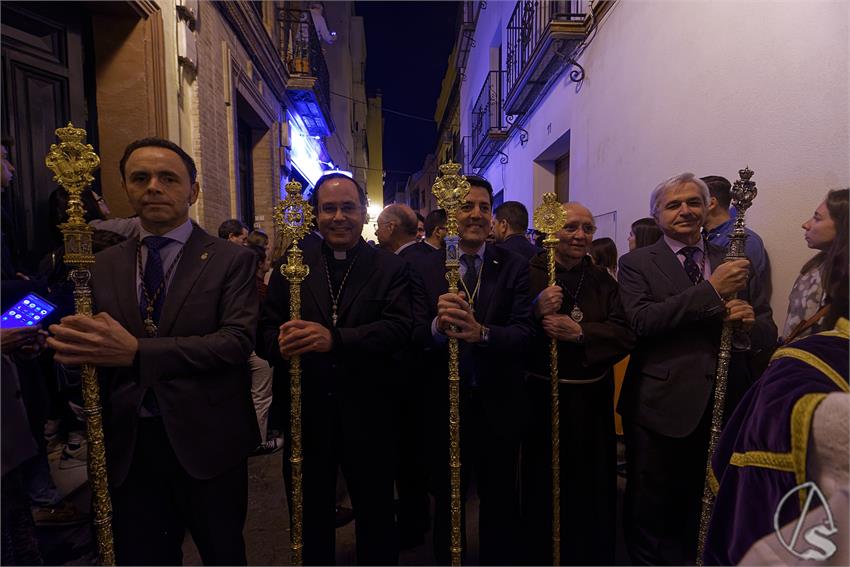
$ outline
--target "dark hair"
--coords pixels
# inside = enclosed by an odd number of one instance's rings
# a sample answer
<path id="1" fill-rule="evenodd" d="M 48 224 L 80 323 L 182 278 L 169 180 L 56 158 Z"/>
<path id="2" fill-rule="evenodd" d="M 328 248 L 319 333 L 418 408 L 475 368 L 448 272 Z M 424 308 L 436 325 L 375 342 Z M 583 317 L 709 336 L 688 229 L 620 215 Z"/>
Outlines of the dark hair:
<path id="1" fill-rule="evenodd" d="M 246 230 L 248 229 L 240 219 L 228 219 L 221 223 L 218 229 L 218 234 L 220 238 L 227 239 L 232 235 L 240 236 L 244 228 Z"/>
<path id="2" fill-rule="evenodd" d="M 250 246 L 260 246 L 264 248 L 269 245 L 269 239 L 268 235 L 264 232 L 260 230 L 255 229 L 250 232 L 247 239 L 247 244 Z"/>
<path id="3" fill-rule="evenodd" d="M 431 237 L 435 230 L 439 227 L 447 225 L 447 215 L 444 209 L 436 209 L 429 212 L 424 221 L 426 238 Z"/>
<path id="4" fill-rule="evenodd" d="M 728 210 L 730 208 L 731 200 L 731 189 L 732 185 L 729 180 L 721 176 L 710 176 L 702 177 L 701 179 L 708 187 L 710 196 L 715 198 L 721 207 Z"/>
<path id="5" fill-rule="evenodd" d="M 266 252 L 264 247 L 250 244 L 246 247 L 254 253 L 257 259 L 257 265 L 259 268 L 266 259 Z"/>
<path id="6" fill-rule="evenodd" d="M 190 183 L 195 184 L 197 176 L 197 168 L 193 159 L 179 146 L 169 140 L 157 137 L 147 137 L 130 143 L 125 149 L 124 153 L 119 163 L 119 167 L 122 179 L 125 179 L 125 169 L 126 163 L 132 153 L 136 150 L 145 147 L 158 147 L 167 149 L 176 153 L 185 164 L 189 177 Z"/>
<path id="7" fill-rule="evenodd" d="M 654 218 L 650 217 L 645 217 L 633 222 L 631 226 L 631 231 L 635 238 L 635 245 L 636 249 L 651 245 L 655 243 L 661 238 L 663 234 Z"/>
<path id="8" fill-rule="evenodd" d="M 326 182 L 335 179 L 342 179 L 347 180 L 354 184 L 357 190 L 360 203 L 365 209 L 368 203 L 366 194 L 364 190 L 356 180 L 344 174 L 335 172 L 324 175 L 317 180 L 310 198 L 310 204 L 315 212 L 318 213 L 318 198 L 320 187 Z"/>
<path id="9" fill-rule="evenodd" d="M 505 201 L 495 209 L 494 213 L 497 221 L 506 220 L 511 230 L 520 234 L 524 234 L 528 227 L 529 217 L 527 208 L 522 203 L 515 201 Z"/>
<path id="10" fill-rule="evenodd" d="M 590 249 L 591 255 L 595 264 L 608 269 L 614 272 L 617 270 L 617 264 L 618 254 L 615 242 L 611 238 L 603 237 L 592 241 Z"/>
<path id="11" fill-rule="evenodd" d="M 826 302 L 830 307 L 823 323 L 823 329 L 832 329 L 840 317 L 848 318 L 848 293 L 848 272 L 850 268 L 848 264 L 848 231 L 845 223 L 843 230 L 839 230 L 829 249 L 824 263 L 827 264 L 825 271 L 829 273 L 829 279 L 824 281 L 823 285 L 826 292 Z"/>
<path id="12" fill-rule="evenodd" d="M 847 241 L 848 225 L 848 201 L 850 197 L 850 189 L 830 190 L 825 199 L 826 207 L 835 226 L 836 236 L 829 248 L 825 251 L 821 251 L 804 264 L 800 274 L 805 274 L 819 266 L 821 270 L 821 279 L 824 290 L 826 290 L 830 279 L 833 266 L 833 259 L 838 253 L 835 248 L 835 242 L 840 240 Z"/>
<path id="13" fill-rule="evenodd" d="M 476 175 L 466 175 L 465 177 L 471 186 L 480 187 L 485 189 L 488 193 L 489 198 L 491 206 L 493 201 L 493 190 L 492 186 L 488 180 L 483 177 Z"/>
<path id="14" fill-rule="evenodd" d="M 417 211 L 414 211 L 417 219 L 417 222 L 423 222 L 424 224 L 425 219 L 422 214 Z"/>

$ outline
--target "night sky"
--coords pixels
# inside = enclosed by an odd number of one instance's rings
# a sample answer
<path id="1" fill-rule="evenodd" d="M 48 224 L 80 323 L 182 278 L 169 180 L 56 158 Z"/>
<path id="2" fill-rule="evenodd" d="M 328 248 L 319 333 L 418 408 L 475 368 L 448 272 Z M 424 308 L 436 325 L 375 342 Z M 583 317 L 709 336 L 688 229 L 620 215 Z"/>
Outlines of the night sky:
<path id="1" fill-rule="evenodd" d="M 404 183 L 408 176 L 422 167 L 425 157 L 436 148 L 436 123 L 403 117 L 386 111 L 387 109 L 429 119 L 433 118 L 449 56 L 455 40 L 460 3 L 456 2 L 374 2 L 358 1 L 355 5 L 356 14 L 364 17 L 367 47 L 366 87 L 370 96 L 382 90 L 385 125 L 383 143 L 383 166 L 387 173 L 385 183 L 385 199 L 393 196 L 398 182 Z"/>

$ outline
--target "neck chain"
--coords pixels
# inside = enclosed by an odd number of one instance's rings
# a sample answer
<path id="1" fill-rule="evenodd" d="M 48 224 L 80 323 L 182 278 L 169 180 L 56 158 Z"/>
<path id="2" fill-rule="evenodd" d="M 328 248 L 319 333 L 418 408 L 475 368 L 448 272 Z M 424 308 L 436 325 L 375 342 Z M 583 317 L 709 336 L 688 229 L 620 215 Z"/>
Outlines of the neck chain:
<path id="1" fill-rule="evenodd" d="M 344 275 L 339 288 L 335 293 L 334 291 L 326 256 L 322 254 L 327 280 L 328 286 L 332 304 L 332 323 L 335 328 L 338 320 L 338 306 L 340 297 L 350 272 L 356 261 L 359 254 L 358 252 L 353 258 Z"/>
<path id="2" fill-rule="evenodd" d="M 582 266 L 580 278 L 575 293 L 571 292 L 564 281 L 560 281 L 560 285 L 573 300 L 573 306 L 569 315 L 574 321 L 578 323 L 582 321 L 584 316 L 578 304 L 578 299 L 581 292 L 585 276 L 585 269 L 584 260 L 582 260 Z"/>
<path id="3" fill-rule="evenodd" d="M 145 274 L 142 263 L 141 244 L 141 239 L 137 243 L 137 258 L 138 270 L 142 287 L 142 292 L 146 301 L 146 317 L 144 321 L 145 330 L 148 337 L 156 337 L 158 334 L 158 327 L 153 318 L 154 307 L 156 302 L 165 289 L 166 284 L 180 260 L 183 254 L 184 249 L 182 247 L 166 272 L 158 287 L 152 297 L 145 282 Z"/>
<path id="4" fill-rule="evenodd" d="M 460 281 L 467 296 L 467 299 L 471 309 L 474 311 L 474 303 L 477 296 L 479 292 L 481 283 L 483 267 L 484 263 L 482 259 L 481 265 L 478 268 L 476 285 L 471 293 L 466 284 L 464 278 L 461 278 Z"/>

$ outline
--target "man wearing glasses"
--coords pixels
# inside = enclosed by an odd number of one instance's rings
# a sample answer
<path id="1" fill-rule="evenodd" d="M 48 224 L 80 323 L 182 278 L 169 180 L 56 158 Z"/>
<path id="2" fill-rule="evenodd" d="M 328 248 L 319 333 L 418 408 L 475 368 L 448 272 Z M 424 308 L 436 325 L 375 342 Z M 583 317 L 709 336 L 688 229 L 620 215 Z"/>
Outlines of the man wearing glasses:
<path id="1" fill-rule="evenodd" d="M 523 508 L 526 548 L 523 564 L 552 564 L 550 539 L 552 520 L 551 466 L 552 444 L 550 368 L 549 348 L 553 338 L 558 340 L 560 428 L 562 564 L 614 565 L 616 521 L 616 445 L 613 410 L 613 365 L 624 357 L 634 345 L 634 335 L 626 322 L 619 296 L 618 285 L 603 266 L 595 266 L 587 252 L 596 229 L 592 213 L 579 203 L 565 203 L 566 221 L 562 229 L 556 233 L 556 285 L 548 286 L 548 264 L 546 254 L 531 259 L 529 268 L 534 317 L 537 327 L 526 386 L 530 410 L 523 443 Z"/>
<path id="2" fill-rule="evenodd" d="M 277 268 L 273 271 L 261 319 L 257 351 L 288 378 L 288 360 L 295 355 L 301 355 L 302 381 L 303 503 L 304 564 L 335 564 L 336 473 L 339 466 L 345 476 L 355 515 L 358 564 L 384 565 L 397 563 L 394 509 L 394 419 L 398 374 L 392 355 L 408 344 L 412 326 L 408 264 L 392 253 L 369 246 L 360 236 L 366 220 L 366 194 L 352 178 L 336 173 L 319 178 L 312 198 L 322 242 L 304 249 L 304 263 L 309 266 L 309 274 L 302 284 L 301 319 L 289 319 L 289 284 Z M 290 435 L 287 431 L 284 477 L 291 488 Z"/>

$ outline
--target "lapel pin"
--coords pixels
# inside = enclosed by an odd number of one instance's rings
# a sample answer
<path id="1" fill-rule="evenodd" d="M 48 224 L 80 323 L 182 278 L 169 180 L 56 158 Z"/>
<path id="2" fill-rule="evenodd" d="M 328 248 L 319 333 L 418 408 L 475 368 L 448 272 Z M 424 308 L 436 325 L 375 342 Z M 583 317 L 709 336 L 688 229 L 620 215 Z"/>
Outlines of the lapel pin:
<path id="1" fill-rule="evenodd" d="M 209 256 L 209 254 L 208 252 L 204 252 L 200 255 L 200 259 L 203 260 L 207 260 Z"/>

